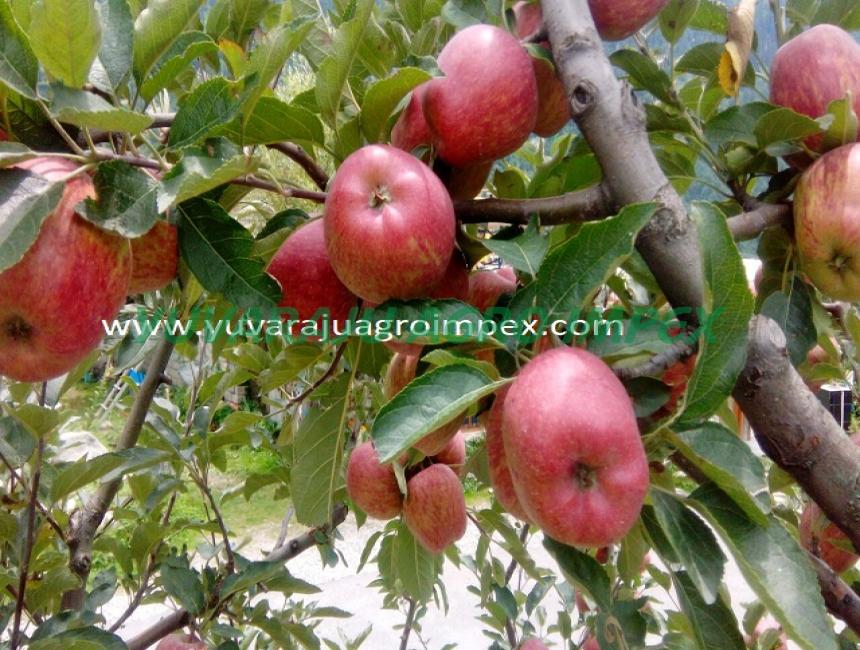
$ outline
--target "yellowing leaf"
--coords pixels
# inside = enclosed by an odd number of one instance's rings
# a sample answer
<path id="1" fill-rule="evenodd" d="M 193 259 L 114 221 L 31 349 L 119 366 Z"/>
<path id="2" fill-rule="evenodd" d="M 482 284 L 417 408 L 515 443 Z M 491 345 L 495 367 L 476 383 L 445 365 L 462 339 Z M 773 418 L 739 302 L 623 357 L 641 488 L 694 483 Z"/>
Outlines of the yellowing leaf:
<path id="1" fill-rule="evenodd" d="M 719 64 L 718 73 L 719 82 L 724 92 L 730 96 L 737 96 L 740 90 L 751 52 L 755 31 L 754 27 L 756 0 L 740 0 L 738 6 L 730 12 L 727 39 Z"/>

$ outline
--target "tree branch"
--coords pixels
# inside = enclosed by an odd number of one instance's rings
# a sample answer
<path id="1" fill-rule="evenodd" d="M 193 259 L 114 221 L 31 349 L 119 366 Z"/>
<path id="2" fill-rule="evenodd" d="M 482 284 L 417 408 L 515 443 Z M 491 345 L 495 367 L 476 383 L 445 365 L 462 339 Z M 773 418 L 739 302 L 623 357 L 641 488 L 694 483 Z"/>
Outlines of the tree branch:
<path id="1" fill-rule="evenodd" d="M 410 598 L 408 600 L 409 605 L 402 635 L 399 647 L 400 650 L 407 650 L 409 637 L 411 632 L 417 607 L 417 603 L 414 599 Z"/>
<path id="2" fill-rule="evenodd" d="M 291 159 L 299 165 L 315 183 L 319 189 L 325 191 L 329 181 L 329 177 L 325 170 L 300 146 L 290 142 L 282 142 L 268 145 L 269 148 L 279 151 Z"/>
<path id="3" fill-rule="evenodd" d="M 600 220 L 614 213 L 612 202 L 606 185 L 601 183 L 585 189 L 555 197 L 520 200 L 491 198 L 487 199 L 454 201 L 455 212 L 459 220 L 464 223 L 484 223 L 489 222 L 527 225 L 532 217 L 537 217 L 542 225 L 553 225 L 583 221 Z"/>
<path id="4" fill-rule="evenodd" d="M 638 378 L 658 375 L 676 363 L 687 358 L 697 351 L 697 343 L 688 343 L 684 341 L 680 341 L 671 345 L 642 364 L 631 367 L 614 368 L 613 370 L 617 377 L 623 381 L 627 381 Z"/>
<path id="5" fill-rule="evenodd" d="M 809 557 L 817 574 L 820 588 L 827 608 L 833 615 L 844 621 L 849 628 L 857 634 L 860 634 L 860 596 L 848 585 L 824 562 L 809 552 Z"/>
<path id="6" fill-rule="evenodd" d="M 767 204 L 763 203 L 754 209 L 728 219 L 728 225 L 733 237 L 737 241 L 741 241 L 755 238 L 765 230 L 771 227 L 790 224 L 793 209 L 787 204 Z"/>
<path id="7" fill-rule="evenodd" d="M 230 183 L 264 190 L 280 194 L 286 198 L 292 198 L 308 200 L 318 203 L 324 203 L 326 199 L 326 193 L 322 192 L 293 188 L 280 187 L 273 183 L 258 178 L 252 175 L 249 175 L 231 180 Z"/>

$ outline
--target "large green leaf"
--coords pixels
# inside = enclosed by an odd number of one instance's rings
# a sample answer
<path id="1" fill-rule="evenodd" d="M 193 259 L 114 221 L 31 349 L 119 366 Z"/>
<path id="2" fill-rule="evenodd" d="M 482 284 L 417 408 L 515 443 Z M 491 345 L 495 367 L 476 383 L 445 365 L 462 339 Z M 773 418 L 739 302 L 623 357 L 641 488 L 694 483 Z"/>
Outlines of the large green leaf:
<path id="1" fill-rule="evenodd" d="M 206 155 L 203 151 L 189 150 L 179 163 L 172 168 L 163 178 L 158 194 L 157 202 L 159 211 L 161 212 L 178 203 L 200 196 L 213 189 L 254 171 L 245 156 L 240 153 L 227 158 Z"/>
<path id="2" fill-rule="evenodd" d="M 371 85 L 365 94 L 362 105 L 361 120 L 363 133 L 370 143 L 383 141 L 386 135 L 384 131 L 388 120 L 394 110 L 403 98 L 415 87 L 431 78 L 430 74 L 418 68 L 408 67 L 397 70 L 389 77 L 380 80 Z"/>
<path id="3" fill-rule="evenodd" d="M 90 0 L 36 0 L 29 11 L 31 19 L 29 29 L 30 42 L 38 58 L 50 76 L 74 88 L 82 88 L 88 77 L 91 66 L 99 51 L 101 42 L 101 27 L 95 4 Z"/>
<path id="4" fill-rule="evenodd" d="M 754 127 L 754 133 L 761 149 L 778 143 L 797 140 L 819 133 L 822 129 L 819 123 L 808 117 L 795 112 L 787 108 L 781 107 L 773 110 L 762 116 Z"/>
<path id="5" fill-rule="evenodd" d="M 610 57 L 612 63 L 626 72 L 631 83 L 634 87 L 648 91 L 658 99 L 669 104 L 678 104 L 677 99 L 673 93 L 671 81 L 666 72 L 662 70 L 652 58 L 640 52 L 630 49 L 621 49 L 613 53 Z"/>
<path id="6" fill-rule="evenodd" d="M 111 161 L 99 165 L 93 180 L 96 188 L 97 200 L 87 199 L 79 210 L 81 215 L 105 229 L 111 230 L 125 237 L 133 238 L 141 236 L 150 230 L 155 223 L 158 216 L 156 201 L 157 185 L 145 171 L 120 161 Z"/>
<path id="7" fill-rule="evenodd" d="M 609 578 L 604 568 L 591 556 L 574 548 L 558 542 L 545 535 L 543 544 L 558 563 L 562 572 L 569 580 L 585 590 L 596 602 L 599 608 L 609 611 L 612 602 Z"/>
<path id="8" fill-rule="evenodd" d="M 218 134 L 228 137 L 235 142 L 244 145 L 268 144 L 286 141 L 306 141 L 321 145 L 325 145 L 325 136 L 322 123 L 314 113 L 299 105 L 287 103 L 275 97 L 261 97 L 254 107 L 252 112 L 244 118 L 238 118 L 219 130 Z"/>
<path id="9" fill-rule="evenodd" d="M 29 41 L 18 25 L 7 3 L 3 2 L 0 5 L 0 84 L 29 99 L 35 99 L 38 95 L 36 88 L 38 77 L 38 62 L 31 48 Z"/>
<path id="10" fill-rule="evenodd" d="M 63 183 L 51 183 L 41 177 L 20 169 L 2 169 L 0 173 L 0 213 L 5 215 L 0 221 L 0 271 L 7 269 L 19 261 L 36 240 L 44 220 L 49 216 L 57 205 L 63 193 Z"/>
<path id="11" fill-rule="evenodd" d="M 206 137 L 211 131 L 230 122 L 236 115 L 239 109 L 239 101 L 234 97 L 232 85 L 222 77 L 217 77 L 201 84 L 183 100 L 173 122 L 168 141 L 169 147 L 178 148 L 194 144 Z"/>
<path id="12" fill-rule="evenodd" d="M 626 206 L 617 216 L 601 222 L 584 225 L 575 236 L 552 252 L 541 265 L 537 277 L 537 304 L 547 311 L 547 321 L 561 319 L 566 321 L 578 318 L 581 311 L 593 295 L 632 251 L 637 233 L 648 222 L 655 211 L 653 203 Z"/>
<path id="13" fill-rule="evenodd" d="M 193 616 L 203 611 L 205 607 L 205 596 L 199 573 L 190 568 L 186 559 L 174 556 L 161 563 L 160 570 L 160 581 L 166 592 L 170 595 Z"/>
<path id="14" fill-rule="evenodd" d="M 795 277 L 787 293 L 782 291 L 776 291 L 768 295 L 761 307 L 760 314 L 770 317 L 777 323 L 786 335 L 788 349 L 792 363 L 797 366 L 804 362 L 810 349 L 816 344 L 817 333 L 812 314 L 812 302 L 809 290 L 804 282 Z"/>
<path id="15" fill-rule="evenodd" d="M 711 415 L 730 394 L 745 361 L 748 325 L 753 312 L 753 298 L 749 289 L 742 260 L 726 224 L 726 218 L 717 207 L 706 203 L 698 203 L 692 208 L 698 227 L 700 246 L 704 263 L 704 275 L 710 289 L 704 334 L 700 339 L 700 349 L 695 370 L 688 383 L 685 408 L 680 420 L 682 426 L 689 426 Z"/>
<path id="16" fill-rule="evenodd" d="M 198 18 L 198 12 L 206 0 L 150 0 L 146 8 L 137 16 L 134 26 L 134 72 L 139 83 L 143 82 L 149 75 L 151 69 L 161 57 L 173 44 Z"/>
<path id="17" fill-rule="evenodd" d="M 670 0 L 659 16 L 659 23 L 662 34 L 666 40 L 676 44 L 699 9 L 699 0 Z"/>
<path id="18" fill-rule="evenodd" d="M 733 106 L 715 115 L 706 123 L 704 131 L 708 143 L 715 147 L 735 142 L 742 143 L 753 147 L 757 146 L 757 140 L 754 134 L 755 127 L 762 116 L 774 110 L 774 106 L 765 102 L 754 102 L 740 106 Z"/>
<path id="19" fill-rule="evenodd" d="M 267 313 L 275 309 L 281 295 L 281 289 L 277 282 L 265 272 L 263 262 L 251 256 L 253 237 L 242 225 L 223 210 L 218 204 L 208 200 L 194 200 L 179 206 L 179 239 L 182 256 L 203 287 L 210 291 L 222 293 L 225 297 L 239 307 L 245 309 L 255 308 Z"/>
<path id="20" fill-rule="evenodd" d="M 826 614 L 816 575 L 805 552 L 777 518 L 769 516 L 769 526 L 762 527 L 751 521 L 735 503 L 713 484 L 706 484 L 696 490 L 690 497 L 690 502 L 716 529 L 728 547 L 750 587 L 778 620 L 790 638 L 807 650 L 836 650 L 836 642 Z"/>
<path id="21" fill-rule="evenodd" d="M 98 0 L 99 15 L 101 24 L 102 38 L 98 58 L 107 75 L 112 87 L 116 89 L 123 83 L 131 72 L 133 57 L 133 45 L 134 23 L 128 4 L 126 0 Z"/>
<path id="22" fill-rule="evenodd" d="M 33 650 L 68 650 L 72 648 L 84 650 L 125 650 L 127 646 L 118 635 L 93 626 L 68 629 L 46 638 L 39 638 L 26 646 Z"/>
<path id="23" fill-rule="evenodd" d="M 398 527 L 397 534 L 393 542 L 392 560 L 404 595 L 421 603 L 429 601 L 433 595 L 433 587 L 441 571 L 442 562 L 435 556 L 424 549 L 411 533 L 405 524 L 401 523 Z"/>
<path id="24" fill-rule="evenodd" d="M 114 106 L 101 97 L 92 93 L 63 86 L 54 83 L 52 87 L 53 94 L 52 111 L 59 121 L 81 127 L 94 128 L 108 131 L 125 132 L 136 134 L 147 128 L 152 122 L 152 118 L 144 114 L 133 111 L 126 108 Z"/>
<path id="25" fill-rule="evenodd" d="M 696 647 L 700 650 L 744 650 L 746 646 L 733 611 L 724 601 L 722 597 L 718 597 L 713 603 L 706 603 L 686 572 L 673 572 L 671 575 L 682 610 L 689 620 Z"/>
<path id="26" fill-rule="evenodd" d="M 294 459 L 291 475 L 291 491 L 297 519 L 305 525 L 320 526 L 330 521 L 335 492 L 342 487 L 341 470 L 344 442 L 347 432 L 347 416 L 349 405 L 349 392 L 352 376 L 346 372 L 330 386 L 326 386 L 326 397 L 319 407 L 311 408 L 301 421 L 294 439 Z"/>
<path id="27" fill-rule="evenodd" d="M 55 478 L 51 486 L 51 497 L 54 502 L 61 500 L 73 492 L 89 484 L 102 479 L 109 480 L 121 477 L 131 472 L 147 468 L 170 459 L 172 455 L 168 452 L 160 450 L 136 447 L 120 451 L 107 453 L 88 460 L 76 462 L 62 469 Z"/>
<path id="28" fill-rule="evenodd" d="M 481 240 L 481 244 L 516 269 L 535 277 L 549 249 L 549 239 L 540 233 L 535 223 L 531 222 L 524 233 L 512 239 L 491 239 Z"/>
<path id="29" fill-rule="evenodd" d="M 424 436 L 457 417 L 461 417 L 464 411 L 478 400 L 500 388 L 505 382 L 494 382 L 483 372 L 467 364 L 452 364 L 437 368 L 417 378 L 381 408 L 373 423 L 372 432 L 375 446 L 382 462 L 389 462 Z"/>
<path id="30" fill-rule="evenodd" d="M 215 54 L 219 51 L 217 46 L 208 35 L 197 31 L 190 31 L 180 35 L 161 56 L 153 66 L 146 78 L 140 84 L 140 94 L 145 100 L 149 101 L 162 89 L 170 86 L 183 71 L 197 59 L 208 54 Z"/>
<path id="31" fill-rule="evenodd" d="M 367 321 L 374 324 L 373 330 L 380 341 L 391 340 L 419 345 L 428 345 L 449 342 L 464 342 L 476 340 L 480 337 L 481 314 L 472 306 L 456 300 L 419 300 L 407 301 L 391 300 L 369 310 L 365 310 L 362 315 Z M 394 326 L 397 322 L 440 324 L 445 323 L 445 327 L 430 327 L 428 331 L 420 330 L 416 333 L 402 329 L 399 333 Z"/>

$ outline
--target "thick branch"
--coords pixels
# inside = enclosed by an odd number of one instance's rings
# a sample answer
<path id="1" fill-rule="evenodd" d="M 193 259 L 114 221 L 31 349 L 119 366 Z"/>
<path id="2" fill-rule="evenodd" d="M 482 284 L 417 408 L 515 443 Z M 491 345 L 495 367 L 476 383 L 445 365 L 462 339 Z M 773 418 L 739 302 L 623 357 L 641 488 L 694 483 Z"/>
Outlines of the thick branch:
<path id="1" fill-rule="evenodd" d="M 454 202 L 455 211 L 459 220 L 464 223 L 487 223 L 528 224 L 532 217 L 538 217 L 542 225 L 552 225 L 602 219 L 614 213 L 607 186 L 599 184 L 589 188 L 555 197 L 522 200 L 500 199 L 458 200 Z"/>
<path id="2" fill-rule="evenodd" d="M 849 628 L 857 634 L 860 634 L 860 596 L 848 585 L 824 562 L 810 553 L 809 557 L 817 574 L 820 588 L 827 608 L 833 615 L 844 621 Z"/>
<path id="3" fill-rule="evenodd" d="M 286 142 L 267 145 L 272 149 L 279 151 L 291 159 L 299 165 L 315 183 L 319 189 L 325 191 L 329 180 L 329 176 L 303 148 L 293 143 Z"/>
<path id="4" fill-rule="evenodd" d="M 119 478 L 102 484 L 90 498 L 82 510 L 73 516 L 70 532 L 68 536 L 70 552 L 70 569 L 81 579 L 81 587 L 63 594 L 62 604 L 64 609 L 79 609 L 83 604 L 86 583 L 91 566 L 93 539 L 122 483 L 123 479 Z M 116 445 L 117 450 L 128 449 L 136 445 L 148 411 L 174 347 L 173 342 L 166 338 L 157 345 L 143 381 L 130 411 L 124 428 Z"/>
<path id="5" fill-rule="evenodd" d="M 753 239 L 768 228 L 789 223 L 792 213 L 791 205 L 785 204 L 761 204 L 757 208 L 728 219 L 728 225 L 734 239 L 738 241 Z"/>
<path id="6" fill-rule="evenodd" d="M 645 126 L 644 113 L 631 89 L 616 78 L 592 20 L 587 0 L 541 0 L 545 23 L 548 29 L 553 55 L 569 98 L 573 116 L 600 163 L 614 202 L 619 205 L 657 201 L 661 208 L 638 235 L 637 247 L 669 300 L 676 307 L 701 307 L 704 299 L 704 283 L 696 228 L 677 193 L 666 178 L 651 148 Z"/>

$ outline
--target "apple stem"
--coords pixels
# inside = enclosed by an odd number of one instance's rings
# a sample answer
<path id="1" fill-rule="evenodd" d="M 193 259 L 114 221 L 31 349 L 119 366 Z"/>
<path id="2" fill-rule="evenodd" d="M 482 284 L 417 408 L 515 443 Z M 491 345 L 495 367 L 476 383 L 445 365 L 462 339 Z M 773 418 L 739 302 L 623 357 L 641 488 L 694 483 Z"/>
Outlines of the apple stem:
<path id="1" fill-rule="evenodd" d="M 375 208 L 380 208 L 391 200 L 391 196 L 387 187 L 383 186 L 379 186 L 373 190 L 370 200 L 370 207 Z"/>
<path id="2" fill-rule="evenodd" d="M 581 463 L 577 463 L 574 472 L 576 481 L 580 488 L 585 490 L 590 489 L 595 486 L 595 474 L 593 469 L 588 466 Z"/>
<path id="3" fill-rule="evenodd" d="M 33 330 L 32 326 L 19 316 L 13 316 L 4 323 L 4 329 L 7 336 L 16 342 L 21 342 L 29 340 L 32 336 Z"/>

